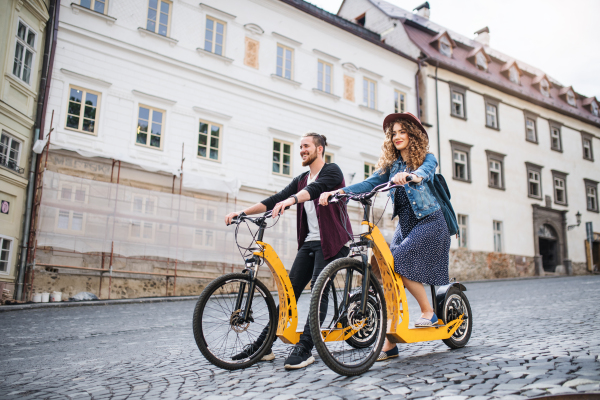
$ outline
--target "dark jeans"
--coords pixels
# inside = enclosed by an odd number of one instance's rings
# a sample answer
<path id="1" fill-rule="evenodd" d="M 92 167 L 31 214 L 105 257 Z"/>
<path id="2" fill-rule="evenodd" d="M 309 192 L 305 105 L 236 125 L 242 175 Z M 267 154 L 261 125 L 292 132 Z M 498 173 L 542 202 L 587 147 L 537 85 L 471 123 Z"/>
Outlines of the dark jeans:
<path id="1" fill-rule="evenodd" d="M 294 292 L 295 297 L 297 302 L 305 287 L 311 282 L 311 290 L 320 274 L 329 263 L 340 258 L 346 257 L 349 253 L 349 248 L 344 246 L 334 257 L 324 260 L 320 241 L 309 241 L 304 243 L 298 252 L 291 269 L 289 276 Z M 314 346 L 310 332 L 309 320 L 308 317 L 302 334 L 301 334 L 299 343 L 303 345 L 310 352 Z M 261 343 L 265 340 L 269 327 L 268 325 L 264 329 L 256 342 Z M 323 297 L 321 307 L 322 310 L 327 307 L 327 296 Z M 277 307 L 277 316 L 279 313 L 279 307 Z"/>

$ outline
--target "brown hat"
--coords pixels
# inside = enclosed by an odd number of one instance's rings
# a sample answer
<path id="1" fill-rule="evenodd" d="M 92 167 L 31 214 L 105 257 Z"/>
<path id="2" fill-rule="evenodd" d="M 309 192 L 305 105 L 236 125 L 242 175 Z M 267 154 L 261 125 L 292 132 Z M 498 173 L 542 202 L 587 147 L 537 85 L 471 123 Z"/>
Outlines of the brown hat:
<path id="1" fill-rule="evenodd" d="M 383 126 L 384 133 L 385 132 L 387 125 L 399 119 L 402 119 L 410 121 L 416 124 L 419 129 L 428 137 L 428 135 L 424 127 L 421 123 L 419 119 L 411 113 L 407 112 L 403 113 L 396 113 L 390 114 L 384 119 Z"/>

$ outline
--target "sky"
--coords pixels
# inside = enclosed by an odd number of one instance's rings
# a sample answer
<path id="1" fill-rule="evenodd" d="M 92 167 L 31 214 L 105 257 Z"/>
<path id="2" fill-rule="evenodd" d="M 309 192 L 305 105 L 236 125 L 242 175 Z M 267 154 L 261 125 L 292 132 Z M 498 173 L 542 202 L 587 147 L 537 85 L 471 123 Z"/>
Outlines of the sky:
<path id="1" fill-rule="evenodd" d="M 475 37 L 474 32 L 488 25 L 490 32 L 490 44 L 492 48 L 540 69 L 563 85 L 572 86 L 576 92 L 587 97 L 594 96 L 600 99 L 600 31 L 596 28 L 600 14 L 600 0 L 429 0 L 431 11 L 430 20 L 455 32 L 471 38 Z M 330 12 L 336 14 L 343 0 L 306 0 Z M 406 10 L 412 10 L 425 0 L 386 0 Z"/>

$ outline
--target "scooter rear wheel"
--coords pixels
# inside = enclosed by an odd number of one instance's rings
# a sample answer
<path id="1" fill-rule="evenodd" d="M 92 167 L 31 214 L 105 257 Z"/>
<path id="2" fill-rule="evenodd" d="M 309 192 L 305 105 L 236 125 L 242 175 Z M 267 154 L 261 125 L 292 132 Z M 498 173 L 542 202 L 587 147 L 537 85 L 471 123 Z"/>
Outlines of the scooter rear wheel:
<path id="1" fill-rule="evenodd" d="M 463 322 L 461 325 L 449 339 L 444 339 L 443 342 L 452 349 L 456 349 L 464 347 L 470 339 L 473 321 L 471 309 L 469 302 L 465 294 L 456 287 L 451 287 L 447 293 L 445 303 L 443 308 L 444 312 L 443 319 L 447 324 L 456 319 L 461 315 L 463 315 Z"/>

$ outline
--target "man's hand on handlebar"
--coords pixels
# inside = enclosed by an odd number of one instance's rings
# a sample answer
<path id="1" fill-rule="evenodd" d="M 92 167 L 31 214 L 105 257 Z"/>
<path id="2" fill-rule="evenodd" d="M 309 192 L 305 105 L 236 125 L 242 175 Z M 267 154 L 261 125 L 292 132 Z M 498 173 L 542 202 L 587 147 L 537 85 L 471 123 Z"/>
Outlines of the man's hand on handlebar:
<path id="1" fill-rule="evenodd" d="M 331 197 L 336 194 L 340 193 L 344 193 L 343 192 L 341 189 L 337 190 L 328 192 L 323 192 L 320 196 L 319 201 L 319 205 L 323 206 L 327 206 L 329 203 L 330 197 Z"/>
<path id="2" fill-rule="evenodd" d="M 295 204 L 295 201 L 293 197 L 280 202 L 276 204 L 272 211 L 272 217 L 274 218 L 280 215 L 283 215 L 285 210 Z"/>
<path id="3" fill-rule="evenodd" d="M 225 221 L 226 225 L 230 225 L 231 224 L 233 219 L 242 213 L 241 211 L 239 212 L 233 212 L 225 216 Z"/>
<path id="4" fill-rule="evenodd" d="M 395 184 L 400 185 L 404 185 L 410 181 L 416 183 L 417 183 L 421 182 L 422 178 L 417 176 L 418 175 L 408 173 L 406 172 L 399 172 L 392 178 L 392 182 Z"/>

